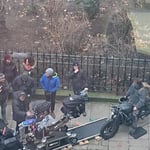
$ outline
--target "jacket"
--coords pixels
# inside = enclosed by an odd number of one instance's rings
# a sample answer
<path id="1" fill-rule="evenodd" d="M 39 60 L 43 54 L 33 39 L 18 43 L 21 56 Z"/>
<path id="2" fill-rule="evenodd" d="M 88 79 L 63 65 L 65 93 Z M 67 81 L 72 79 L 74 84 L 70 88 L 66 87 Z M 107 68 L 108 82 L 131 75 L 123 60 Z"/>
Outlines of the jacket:
<path id="1" fill-rule="evenodd" d="M 134 106 L 135 105 L 138 103 L 139 99 L 139 91 L 140 87 L 135 83 L 132 83 L 128 90 L 126 94 L 126 97 L 129 97 L 130 104 L 131 102 Z"/>
<path id="2" fill-rule="evenodd" d="M 13 93 L 12 109 L 13 115 L 13 120 L 19 122 L 21 122 L 25 120 L 26 118 L 26 112 L 29 111 L 29 103 L 27 99 L 23 100 L 25 101 L 20 101 L 19 97 L 21 92 L 23 91 L 17 91 Z"/>
<path id="3" fill-rule="evenodd" d="M 14 62 L 6 63 L 4 60 L 3 63 L 2 71 L 5 75 L 6 78 L 8 82 L 12 82 L 14 79 L 18 74 L 17 68 Z"/>
<path id="4" fill-rule="evenodd" d="M 60 80 L 57 74 L 58 73 L 54 73 L 54 75 L 50 78 L 48 78 L 44 73 L 40 79 L 40 84 L 42 88 L 44 91 L 55 92 L 59 89 L 60 85 Z"/>
<path id="5" fill-rule="evenodd" d="M 71 79 L 71 83 L 74 90 L 79 90 L 80 91 L 84 89 L 86 86 L 87 88 L 86 78 L 84 73 L 83 70 L 80 69 L 79 72 L 75 73 L 73 72 L 75 71 L 71 71 L 69 74 L 69 79 Z"/>
<path id="6" fill-rule="evenodd" d="M 4 82 L 0 82 L 0 104 L 3 104 L 7 99 L 9 91 L 9 85 L 6 79 Z"/>
<path id="7" fill-rule="evenodd" d="M 36 88 L 36 84 L 33 78 L 29 76 L 27 76 L 27 78 L 24 82 L 22 74 L 18 76 L 17 76 L 14 80 L 12 84 L 13 90 L 15 91 L 19 91 L 19 90 L 23 91 L 27 94 L 33 95 L 35 92 Z"/>
<path id="8" fill-rule="evenodd" d="M 136 107 L 139 108 L 140 108 L 145 105 L 146 101 L 149 101 L 150 100 L 149 93 L 147 88 L 143 87 L 144 88 L 139 89 L 138 95 L 139 94 L 138 102 L 136 103 Z"/>

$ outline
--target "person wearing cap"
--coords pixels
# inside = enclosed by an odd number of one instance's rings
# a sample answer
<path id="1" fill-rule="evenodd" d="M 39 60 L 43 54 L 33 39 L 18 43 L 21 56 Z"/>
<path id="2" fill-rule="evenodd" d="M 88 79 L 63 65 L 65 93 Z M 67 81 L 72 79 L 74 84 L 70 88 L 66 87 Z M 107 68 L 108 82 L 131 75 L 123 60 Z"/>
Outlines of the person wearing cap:
<path id="1" fill-rule="evenodd" d="M 135 78 L 133 82 L 127 91 L 125 97 L 127 97 L 129 99 L 130 103 L 135 104 L 138 102 L 139 96 L 139 90 L 142 86 L 142 80 L 138 78 Z"/>
<path id="2" fill-rule="evenodd" d="M 139 97 L 137 103 L 132 105 L 134 105 L 134 106 L 133 110 L 136 111 L 140 109 L 141 107 L 145 105 L 146 101 L 149 101 L 150 100 L 149 93 L 150 85 L 146 82 L 142 82 L 142 85 L 143 87 L 139 89 L 138 93 Z"/>
<path id="3" fill-rule="evenodd" d="M 80 69 L 79 64 L 78 62 L 74 62 L 72 66 L 72 69 L 69 73 L 69 78 L 71 81 L 72 86 L 74 94 L 76 95 L 80 95 L 80 93 L 83 89 L 87 88 L 86 78 L 84 73 L 83 70 Z"/>
<path id="4" fill-rule="evenodd" d="M 45 96 L 46 100 L 51 102 L 51 113 L 52 117 L 56 118 L 55 117 L 55 112 L 54 114 L 55 107 L 55 103 L 56 93 L 58 90 L 60 86 L 60 79 L 56 72 L 53 72 L 55 71 L 51 68 L 47 68 L 45 71 L 45 72 L 40 79 L 40 84 L 42 88 L 44 91 Z"/>
<path id="5" fill-rule="evenodd" d="M 20 91 L 18 90 L 24 91 L 27 95 L 28 97 L 33 96 L 36 90 L 36 84 L 34 79 L 30 76 L 29 75 L 27 72 L 23 72 L 23 73 L 19 75 L 14 79 L 12 84 L 13 90 L 14 91 Z"/>
<path id="6" fill-rule="evenodd" d="M 4 74 L 2 73 L 0 73 L 0 99 L 1 113 L 2 118 L 7 125 L 8 123 L 8 122 L 6 118 L 6 112 L 7 102 L 9 89 L 9 85 L 6 79 Z"/>
<path id="7" fill-rule="evenodd" d="M 14 63 L 12 58 L 11 55 L 7 54 L 4 56 L 4 59 L 2 63 L 2 71 L 5 75 L 6 79 L 7 80 L 10 85 L 14 79 L 18 74 L 18 71 L 15 63 Z"/>
<path id="8" fill-rule="evenodd" d="M 146 82 L 141 82 L 137 92 L 136 95 L 136 97 L 132 97 L 136 99 L 129 99 L 129 101 L 132 105 L 133 103 L 133 112 L 134 120 L 132 126 L 132 127 L 134 130 L 129 132 L 131 133 L 131 132 L 133 133 L 134 132 L 137 126 L 138 116 L 136 115 L 138 115 L 141 108 L 145 105 L 146 101 L 150 101 L 149 93 L 150 85 Z"/>
<path id="9" fill-rule="evenodd" d="M 15 122 L 16 120 L 16 131 L 19 132 L 19 127 L 18 125 L 27 118 L 27 117 L 32 115 L 30 111 L 29 110 L 29 102 L 27 98 L 26 100 L 26 93 L 22 91 L 17 91 L 13 93 L 12 109 L 13 116 L 12 117 Z"/>

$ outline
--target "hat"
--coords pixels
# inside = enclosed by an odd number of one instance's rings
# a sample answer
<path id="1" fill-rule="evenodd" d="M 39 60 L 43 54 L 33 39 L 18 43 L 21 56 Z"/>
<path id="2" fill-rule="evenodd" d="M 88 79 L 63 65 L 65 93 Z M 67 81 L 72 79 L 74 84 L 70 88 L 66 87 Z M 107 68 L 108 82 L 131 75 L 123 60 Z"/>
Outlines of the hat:
<path id="1" fill-rule="evenodd" d="M 19 97 L 23 96 L 26 97 L 26 93 L 22 91 L 19 93 Z"/>
<path id="2" fill-rule="evenodd" d="M 45 72 L 50 76 L 52 76 L 54 72 L 55 71 L 51 68 L 47 68 Z"/>
<path id="3" fill-rule="evenodd" d="M 8 54 L 7 53 L 4 57 L 4 60 L 11 60 L 11 56 Z"/>
<path id="4" fill-rule="evenodd" d="M 143 87 L 145 87 L 150 88 L 150 85 L 146 82 L 142 82 Z"/>
<path id="5" fill-rule="evenodd" d="M 75 66 L 79 66 L 79 63 L 77 62 L 73 62 L 73 64 L 71 65 Z"/>

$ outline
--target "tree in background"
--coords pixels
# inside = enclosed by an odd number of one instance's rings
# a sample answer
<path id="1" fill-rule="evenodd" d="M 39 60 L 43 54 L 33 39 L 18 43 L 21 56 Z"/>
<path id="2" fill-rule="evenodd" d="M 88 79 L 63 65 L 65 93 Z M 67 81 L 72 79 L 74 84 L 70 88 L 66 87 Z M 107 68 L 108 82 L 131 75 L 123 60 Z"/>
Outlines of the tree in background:
<path id="1" fill-rule="evenodd" d="M 130 20 L 127 14 L 127 7 L 125 1 L 115 0 L 113 2 L 113 4 L 110 11 L 111 11 L 111 16 L 108 23 L 106 34 L 107 41 L 106 54 L 113 50 L 115 55 L 118 56 L 131 56 L 131 54 L 136 54 L 136 50 L 134 38 L 133 32 L 133 28 Z"/>
<path id="2" fill-rule="evenodd" d="M 46 51 L 69 54 L 101 55 L 105 55 L 110 56 L 115 55 L 124 55 L 129 54 L 133 50 L 134 52 L 134 40 L 132 38 L 132 27 L 131 23 L 126 14 L 126 11 L 128 11 L 127 0 L 41 0 L 13 0 L 1 0 L 1 6 L 6 2 L 7 20 L 7 24 L 9 35 L 7 41 L 7 46 L 2 40 L 0 45 L 1 49 L 16 49 L 33 50 Z M 1 28 L 5 28 L 5 18 L 2 12 L 1 15 Z"/>
<path id="3" fill-rule="evenodd" d="M 94 17 L 95 17 L 98 12 L 99 14 L 100 1 L 98 0 L 76 0 L 76 4 L 82 4 L 85 12 L 86 12 L 89 19 L 94 19 Z"/>
<path id="4" fill-rule="evenodd" d="M 6 27 L 6 21 L 5 18 L 6 20 L 5 15 L 5 0 L 0 0 L 0 34 L 5 32 L 7 28 Z"/>

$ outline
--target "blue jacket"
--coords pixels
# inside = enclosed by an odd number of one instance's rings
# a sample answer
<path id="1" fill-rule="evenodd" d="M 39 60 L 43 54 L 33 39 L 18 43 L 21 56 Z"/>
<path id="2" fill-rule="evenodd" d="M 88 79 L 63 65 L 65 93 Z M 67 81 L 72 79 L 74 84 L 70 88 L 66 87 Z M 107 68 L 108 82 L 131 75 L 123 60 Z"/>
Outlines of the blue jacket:
<path id="1" fill-rule="evenodd" d="M 48 78 L 44 73 L 40 79 L 40 84 L 44 91 L 55 92 L 59 89 L 60 85 L 60 80 L 58 76 L 57 77 L 57 73 L 56 73 L 50 78 Z"/>

